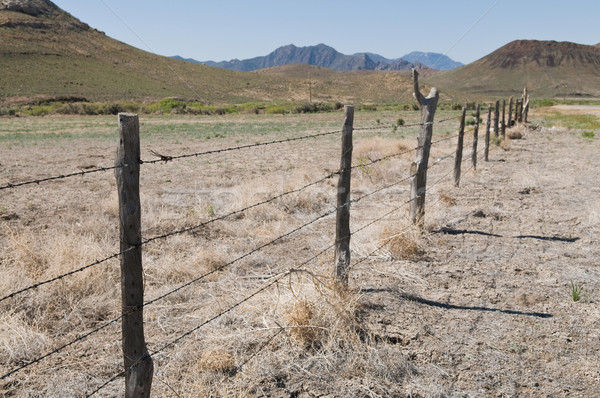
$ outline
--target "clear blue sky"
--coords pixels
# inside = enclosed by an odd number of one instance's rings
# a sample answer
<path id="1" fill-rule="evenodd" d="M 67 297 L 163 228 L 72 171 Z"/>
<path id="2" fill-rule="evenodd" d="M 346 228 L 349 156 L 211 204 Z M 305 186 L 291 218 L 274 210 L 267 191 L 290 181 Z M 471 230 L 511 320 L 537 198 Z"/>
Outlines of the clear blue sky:
<path id="1" fill-rule="evenodd" d="M 600 42 L 600 0 L 436 0 L 420 1 L 348 0 L 344 1 L 316 0 L 287 1 L 283 0 L 188 0 L 53 0 L 55 4 L 84 22 L 114 38 L 144 50 L 167 56 L 179 55 L 203 61 L 220 61 L 234 58 L 243 59 L 266 55 L 278 47 L 289 44 L 304 46 L 324 43 L 345 54 L 360 52 L 374 52 L 389 58 L 396 58 L 413 51 L 446 53 L 452 59 L 465 63 L 475 61 L 513 40 L 524 39 L 571 41 L 583 44 L 595 44 Z"/>

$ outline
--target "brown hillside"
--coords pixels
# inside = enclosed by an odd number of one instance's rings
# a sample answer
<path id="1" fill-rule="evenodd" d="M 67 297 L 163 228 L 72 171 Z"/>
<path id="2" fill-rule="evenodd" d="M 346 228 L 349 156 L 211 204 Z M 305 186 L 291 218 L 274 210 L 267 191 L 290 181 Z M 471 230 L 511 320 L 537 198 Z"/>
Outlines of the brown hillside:
<path id="1" fill-rule="evenodd" d="M 581 97 L 593 97 L 600 96 L 600 47 L 567 42 L 519 40 L 511 42 L 485 57 L 466 66 L 431 77 L 428 81 L 441 89 L 472 94 L 503 95 L 519 93 L 525 85 L 530 87 L 538 97 L 550 97 L 567 95 Z"/>
<path id="2" fill-rule="evenodd" d="M 200 101 L 211 104 L 240 103 L 251 101 L 308 101 L 312 97 L 313 101 L 356 103 L 385 103 L 412 100 L 411 80 L 407 72 L 342 73 L 320 68 L 300 68 L 294 66 L 257 73 L 237 72 L 163 57 L 143 51 L 113 39 L 73 17 L 48 0 L 0 0 L 0 69 L 4 73 L 0 83 L 0 105 L 20 104 L 55 98 L 84 98 L 90 101 L 158 100 L 169 96 Z"/>

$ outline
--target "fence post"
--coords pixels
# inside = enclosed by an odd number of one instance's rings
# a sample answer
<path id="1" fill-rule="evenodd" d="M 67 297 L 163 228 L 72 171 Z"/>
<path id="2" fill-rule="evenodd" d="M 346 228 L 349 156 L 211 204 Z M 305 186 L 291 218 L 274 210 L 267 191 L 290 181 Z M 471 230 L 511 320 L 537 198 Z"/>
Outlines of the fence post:
<path id="1" fill-rule="evenodd" d="M 480 106 L 481 105 L 477 104 L 476 113 L 476 119 L 474 129 L 473 141 L 472 156 L 472 165 L 475 170 L 476 170 L 477 164 L 477 153 L 478 139 L 478 135 L 480 115 Z"/>
<path id="2" fill-rule="evenodd" d="M 462 112 L 460 124 L 458 137 L 458 141 L 455 158 L 454 177 L 454 184 L 457 188 L 460 184 L 461 170 L 462 156 L 463 152 L 464 134 L 465 123 L 466 107 L 462 107 Z"/>
<path id="3" fill-rule="evenodd" d="M 119 202 L 120 232 L 120 249 L 123 253 L 120 258 L 121 274 L 122 309 L 122 346 L 124 358 L 126 398 L 135 397 L 149 397 L 153 374 L 153 362 L 148 352 L 145 342 L 143 324 L 143 281 L 141 235 L 141 215 L 139 185 L 140 155 L 139 120 L 137 114 L 121 113 L 118 115 L 120 140 L 115 163 L 115 175 L 117 183 Z"/>
<path id="4" fill-rule="evenodd" d="M 530 102 L 529 96 L 527 93 L 527 89 L 525 88 L 524 96 L 525 94 L 526 96 L 525 102 L 524 106 L 522 116 L 523 123 L 528 123 L 528 118 L 529 104 L 529 100 Z"/>
<path id="5" fill-rule="evenodd" d="M 514 96 L 511 96 L 509 102 L 508 121 L 508 127 L 511 128 L 513 124 L 512 121 L 513 104 Z"/>
<path id="6" fill-rule="evenodd" d="M 410 211 L 410 216 L 413 223 L 421 227 L 424 223 L 425 208 L 426 186 L 427 173 L 430 149 L 433 131 L 433 122 L 438 100 L 439 100 L 439 94 L 436 88 L 431 88 L 429 95 L 425 97 L 420 93 L 418 82 L 418 72 L 413 69 L 413 82 L 414 90 L 413 95 L 419 104 L 421 112 L 421 127 L 418 139 L 418 146 L 415 160 L 411 166 L 411 174 L 413 178 L 411 182 Z"/>
<path id="7" fill-rule="evenodd" d="M 519 100 L 518 99 L 516 107 L 517 109 L 517 113 L 516 118 L 518 123 L 521 123 L 522 121 L 523 103 L 523 99 Z"/>
<path id="8" fill-rule="evenodd" d="M 502 113 L 501 130 L 501 134 L 503 139 L 505 139 L 506 131 L 506 125 L 505 120 L 506 112 L 505 114 L 506 105 L 506 101 L 507 100 L 503 99 L 502 104 Z"/>
<path id="9" fill-rule="evenodd" d="M 353 147 L 352 142 L 354 107 L 347 104 L 344 108 L 345 118 L 342 131 L 342 145 L 340 171 L 337 188 L 336 234 L 335 243 L 335 256 L 334 260 L 335 266 L 335 273 L 334 278 L 337 283 L 347 287 L 348 281 L 348 269 L 350 262 L 350 240 L 351 236 L 350 227 L 350 195 L 351 181 L 352 151 Z"/>
<path id="10" fill-rule="evenodd" d="M 489 161 L 489 153 L 490 133 L 491 121 L 492 103 L 488 104 L 488 111 L 486 127 L 485 140 L 484 155 L 484 159 L 486 162 Z"/>
<path id="11" fill-rule="evenodd" d="M 494 133 L 495 137 L 498 137 L 499 135 L 499 101 L 496 101 L 495 105 L 494 114 Z"/>

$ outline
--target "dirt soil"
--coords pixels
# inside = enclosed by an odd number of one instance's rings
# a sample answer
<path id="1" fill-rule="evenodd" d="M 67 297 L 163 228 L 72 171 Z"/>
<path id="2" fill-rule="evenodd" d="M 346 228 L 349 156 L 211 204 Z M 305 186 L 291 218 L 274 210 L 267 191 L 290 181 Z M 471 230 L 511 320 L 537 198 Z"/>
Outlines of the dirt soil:
<path id="1" fill-rule="evenodd" d="M 524 140 L 513 140 L 507 153 L 496 152 L 489 163 L 482 163 L 475 174 L 464 179 L 461 187 L 448 191 L 458 203 L 429 221 L 431 232 L 426 239 L 425 257 L 419 260 L 402 262 L 405 277 L 372 279 L 372 271 L 356 277 L 369 310 L 366 317 L 382 340 L 401 345 L 403 354 L 420 369 L 430 369 L 426 372 L 432 395 L 483 397 L 590 397 L 600 395 L 600 266 L 599 262 L 600 204 L 598 180 L 598 141 L 582 139 L 581 132 L 544 130 L 527 132 Z M 581 288 L 582 298 L 576 302 L 571 297 L 572 285 Z"/>

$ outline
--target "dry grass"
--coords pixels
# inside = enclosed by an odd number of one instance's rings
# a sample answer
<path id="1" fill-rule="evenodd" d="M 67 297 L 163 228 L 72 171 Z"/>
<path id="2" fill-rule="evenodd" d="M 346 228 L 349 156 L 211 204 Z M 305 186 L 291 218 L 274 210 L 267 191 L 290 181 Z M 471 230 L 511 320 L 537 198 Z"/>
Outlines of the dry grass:
<path id="1" fill-rule="evenodd" d="M 393 259 L 400 260 L 413 260 L 424 254 L 424 251 L 421 242 L 421 232 L 415 227 L 410 227 L 403 229 L 395 226 L 393 227 L 386 227 L 380 236 L 380 240 L 385 243 L 385 247 L 391 255 Z"/>
<path id="2" fill-rule="evenodd" d="M 150 300 L 173 291 L 193 280 L 197 281 L 144 308 L 146 338 L 151 352 L 175 341 L 153 357 L 156 371 L 152 392 L 157 396 L 205 397 L 374 396 L 452 396 L 460 393 L 509 391 L 494 381 L 478 379 L 479 370 L 501 376 L 519 366 L 519 355 L 544 370 L 548 368 L 534 356 L 540 351 L 561 366 L 565 362 L 533 341 L 544 336 L 546 319 L 526 320 L 524 315 L 476 311 L 477 307 L 525 312 L 548 311 L 530 300 L 515 305 L 513 289 L 533 280 L 513 274 L 521 255 L 535 252 L 536 245 L 551 244 L 548 255 L 564 259 L 568 249 L 562 242 L 516 241 L 515 234 L 537 233 L 524 216 L 502 231 L 491 228 L 509 221 L 519 206 L 508 208 L 509 200 L 541 198 L 545 207 L 534 216 L 543 219 L 557 199 L 546 199 L 540 194 L 553 178 L 530 173 L 535 163 L 513 172 L 509 184 L 495 168 L 511 166 L 509 161 L 482 163 L 476 174 L 466 172 L 460 189 L 452 189 L 448 178 L 428 192 L 427 222 L 473 232 L 455 236 L 416 231 L 407 220 L 408 181 L 352 204 L 351 230 L 363 229 L 352 236 L 352 267 L 349 290 L 339 290 L 332 285 L 333 254 L 331 249 L 308 261 L 333 243 L 334 217 L 322 219 L 285 238 L 273 241 L 335 207 L 336 178 L 245 212 L 144 246 L 145 299 Z M 322 178 L 340 165 L 338 141 L 299 142 L 273 151 L 244 152 L 242 165 L 238 154 L 143 167 L 142 181 L 143 235 L 149 237 L 194 226 Z M 5 294 L 119 251 L 113 176 L 109 173 L 3 192 L 0 205 L 16 217 L 0 221 L 0 292 Z M 111 261 L 0 303 L 0 371 L 4 373 L 99 326 L 120 314 L 119 263 Z M 120 326 L 116 323 L 11 377 L 0 388 L 0 396 L 83 396 L 121 370 Z M 73 166 L 57 160 L 68 149 L 85 157 L 98 152 L 112 159 L 114 145 L 90 140 L 37 144 L 16 145 L 2 152 L 2 171 L 22 179 L 28 175 L 53 174 Z M 353 173 L 352 199 L 406 178 L 414 154 L 410 154 Z M 401 140 L 364 138 L 354 155 L 376 158 L 402 150 Z M 205 149 L 239 143 L 236 135 L 223 142 L 186 140 L 184 146 L 167 137 L 158 152 L 177 153 L 198 145 Z M 436 162 L 428 181 L 436 181 L 451 169 L 452 161 L 439 158 L 455 149 L 451 140 L 436 147 L 432 155 Z M 568 332 L 587 320 L 555 316 L 550 327 Z M 529 338 L 523 330 L 532 331 L 529 351 L 513 353 L 506 341 Z M 560 293 L 546 287 L 543 304 L 561 308 Z M 122 396 L 122 378 L 104 388 L 99 396 Z M 592 206 L 582 222 L 589 231 L 596 231 L 597 206 Z M 457 304 L 447 309 L 405 299 L 408 293 L 435 302 Z M 498 240 L 509 248 L 530 248 L 493 257 Z M 566 271 L 557 267 L 538 283 L 552 284 Z M 530 256 L 526 262 L 535 279 L 534 265 L 553 262 Z M 469 245 L 471 239 L 482 239 L 473 245 L 471 258 L 455 248 Z M 580 260 L 586 270 L 572 276 L 576 282 L 590 274 L 594 268 Z M 567 338 L 559 335 L 543 341 L 556 349 Z M 473 202 L 482 207 L 488 218 L 471 217 Z M 582 333 L 567 336 L 588 348 Z M 518 193 L 522 186 L 537 188 L 528 195 Z M 242 137 L 250 142 L 266 140 L 264 136 Z M 560 354 L 572 360 L 584 351 Z M 272 244 L 253 254 L 248 253 L 272 240 Z M 551 372 L 556 381 L 565 373 L 559 370 Z M 504 238 L 476 234 L 489 231 Z M 595 291 L 593 282 L 586 282 L 586 290 Z M 507 330 L 487 340 L 502 326 Z M 287 275 L 266 289 L 271 280 Z M 220 314 L 216 319 L 199 328 L 204 322 Z M 560 224 L 547 222 L 548 229 Z M 577 364 L 587 372 L 592 368 Z"/>

